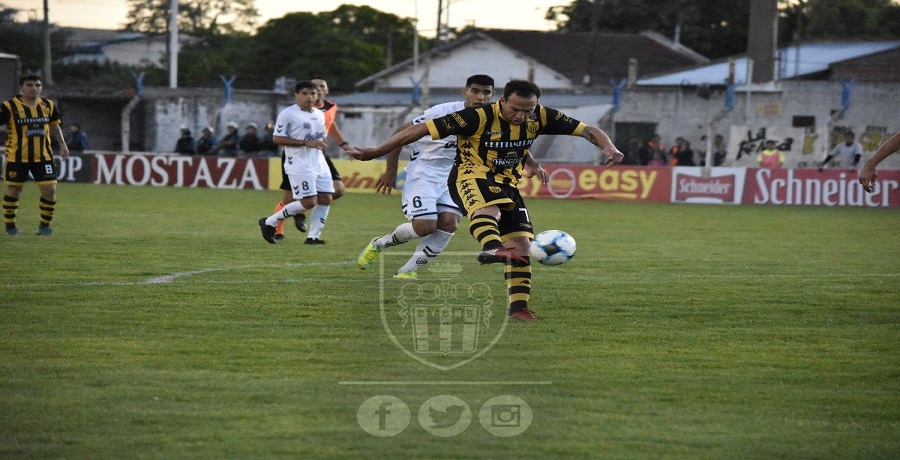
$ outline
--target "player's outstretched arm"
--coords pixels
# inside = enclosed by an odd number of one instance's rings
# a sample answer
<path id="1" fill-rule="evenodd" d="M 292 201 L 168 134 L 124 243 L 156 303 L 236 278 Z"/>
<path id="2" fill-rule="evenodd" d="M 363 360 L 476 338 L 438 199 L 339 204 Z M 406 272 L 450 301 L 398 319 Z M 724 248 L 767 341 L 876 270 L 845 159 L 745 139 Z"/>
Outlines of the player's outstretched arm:
<path id="1" fill-rule="evenodd" d="M 427 124 L 423 123 L 410 126 L 396 134 L 378 146 L 366 148 L 354 147 L 347 151 L 347 154 L 353 158 L 365 161 L 380 157 L 398 148 L 411 143 L 424 136 L 429 134 Z"/>
<path id="2" fill-rule="evenodd" d="M 860 183 L 867 192 L 872 192 L 877 177 L 876 166 L 887 157 L 900 149 L 900 133 L 895 133 L 892 137 L 882 144 L 871 158 L 865 162 L 859 173 L 858 179 Z"/>
<path id="3" fill-rule="evenodd" d="M 619 163 L 624 159 L 624 154 L 619 151 L 612 142 L 606 133 L 598 128 L 589 126 L 583 131 L 582 136 L 595 145 L 601 148 L 606 158 L 603 165 L 610 166 Z"/>

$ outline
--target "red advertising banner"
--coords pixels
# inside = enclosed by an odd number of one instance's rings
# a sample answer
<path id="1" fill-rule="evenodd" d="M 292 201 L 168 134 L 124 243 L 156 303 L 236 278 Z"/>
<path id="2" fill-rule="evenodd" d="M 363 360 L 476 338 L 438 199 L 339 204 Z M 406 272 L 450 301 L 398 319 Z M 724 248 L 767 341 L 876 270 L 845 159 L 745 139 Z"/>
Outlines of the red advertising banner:
<path id="1" fill-rule="evenodd" d="M 98 184 L 167 186 L 177 187 L 235 189 L 266 189 L 269 178 L 269 158 L 241 158 L 204 156 L 95 154 L 91 167 L 91 182 Z"/>
<path id="2" fill-rule="evenodd" d="M 820 172 L 815 169 L 767 169 L 747 168 L 742 204 L 759 204 L 825 206 L 900 207 L 900 171 L 892 170 L 879 171 L 877 183 L 872 193 L 866 193 L 860 185 L 855 171 L 827 170 Z"/>
<path id="3" fill-rule="evenodd" d="M 591 166 L 546 164 L 542 166 L 550 173 L 550 184 L 543 184 L 535 177 L 524 179 L 519 183 L 519 188 L 524 197 L 533 197 L 571 199 L 589 199 L 656 202 L 669 202 L 672 183 L 672 173 L 669 167 Z"/>
<path id="4" fill-rule="evenodd" d="M 525 197 L 653 202 L 877 207 L 900 208 L 900 170 L 880 170 L 874 192 L 868 194 L 862 189 L 855 171 L 805 169 L 713 168 L 705 173 L 702 168 L 674 167 L 595 166 L 551 164 L 543 166 L 550 174 L 550 184 L 541 184 L 537 178 L 527 178 L 520 181 L 519 188 Z M 63 182 L 90 182 L 99 184 L 136 185 L 264 190 L 278 187 L 281 181 L 280 160 L 265 158 L 239 158 L 229 157 L 101 153 L 103 154 L 75 155 L 65 160 L 58 159 L 59 180 Z M 374 185 L 384 168 L 384 162 L 358 162 L 337 159 L 348 191 L 374 193 Z M 397 185 L 402 187 L 402 172 Z"/>

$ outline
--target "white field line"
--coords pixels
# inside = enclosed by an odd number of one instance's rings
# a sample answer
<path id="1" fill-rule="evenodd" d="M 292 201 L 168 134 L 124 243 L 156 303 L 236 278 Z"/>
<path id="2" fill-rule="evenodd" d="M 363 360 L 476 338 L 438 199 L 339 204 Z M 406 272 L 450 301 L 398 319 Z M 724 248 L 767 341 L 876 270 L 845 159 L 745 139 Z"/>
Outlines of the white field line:
<path id="1" fill-rule="evenodd" d="M 286 263 L 282 265 L 252 265 L 217 267 L 188 271 L 176 272 L 161 276 L 149 278 L 143 281 L 134 281 L 130 282 L 118 281 L 61 282 L 55 283 L 38 283 L 6 284 L 5 287 L 9 288 L 43 286 L 77 286 L 81 287 L 100 286 L 125 286 L 170 284 L 176 281 L 193 276 L 209 273 L 242 270 L 254 268 L 270 268 L 275 269 L 286 268 L 355 265 L 355 261 L 344 261 L 340 262 L 320 263 Z M 271 280 L 219 280 L 189 281 L 198 284 L 258 284 L 275 281 Z M 335 281 L 335 278 L 308 278 L 292 278 L 278 282 L 319 281 Z M 340 281 L 356 281 L 356 278 L 347 278 Z"/>
<path id="2" fill-rule="evenodd" d="M 348 277 L 339 279 L 333 278 L 326 279 L 315 277 L 291 278 L 280 280 L 267 279 L 243 280 L 220 280 L 184 281 L 184 279 L 197 275 L 219 272 L 234 271 L 256 268 L 292 268 L 353 265 L 356 261 L 342 261 L 326 263 L 286 263 L 282 265 L 251 265 L 218 267 L 170 273 L 166 275 L 149 278 L 145 280 L 128 282 L 120 281 L 99 281 L 44 283 L 4 284 L 5 288 L 13 288 L 47 286 L 77 286 L 81 287 L 100 286 L 163 285 L 178 281 L 196 284 L 260 284 L 274 282 L 295 282 L 342 281 L 355 282 L 372 281 L 367 278 Z M 690 274 L 666 273 L 653 275 L 654 278 L 687 279 L 820 279 L 885 278 L 900 277 L 900 273 L 874 273 L 792 274 Z M 572 279 L 589 279 L 595 282 L 599 280 L 622 281 L 643 280 L 648 275 L 624 274 L 617 275 L 577 276 Z"/>

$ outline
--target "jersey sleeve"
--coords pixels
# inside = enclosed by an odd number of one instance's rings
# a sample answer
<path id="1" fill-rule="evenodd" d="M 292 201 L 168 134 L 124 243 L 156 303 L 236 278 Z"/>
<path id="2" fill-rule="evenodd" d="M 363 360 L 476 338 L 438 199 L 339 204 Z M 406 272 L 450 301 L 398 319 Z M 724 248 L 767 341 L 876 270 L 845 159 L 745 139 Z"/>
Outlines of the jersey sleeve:
<path id="1" fill-rule="evenodd" d="M 480 117 L 478 111 L 483 109 L 480 107 L 470 107 L 425 122 L 429 132 L 433 139 L 437 140 L 453 135 L 465 135 L 475 133 L 478 127 Z"/>
<path id="2" fill-rule="evenodd" d="M 568 116 L 558 110 L 541 106 L 541 108 L 546 118 L 546 124 L 542 134 L 568 135 L 580 136 L 587 126 L 585 123 Z"/>
<path id="3" fill-rule="evenodd" d="M 8 123 L 11 116 L 11 109 L 9 101 L 5 101 L 0 104 L 0 125 L 4 125 Z"/>
<path id="4" fill-rule="evenodd" d="M 286 110 L 282 110 L 279 114 L 276 119 L 276 123 L 273 132 L 273 136 L 285 137 L 289 137 L 290 127 L 290 113 Z"/>
<path id="5" fill-rule="evenodd" d="M 61 119 L 59 113 L 58 105 L 52 101 L 48 101 L 50 108 L 50 114 L 49 124 L 52 128 L 61 124 Z"/>

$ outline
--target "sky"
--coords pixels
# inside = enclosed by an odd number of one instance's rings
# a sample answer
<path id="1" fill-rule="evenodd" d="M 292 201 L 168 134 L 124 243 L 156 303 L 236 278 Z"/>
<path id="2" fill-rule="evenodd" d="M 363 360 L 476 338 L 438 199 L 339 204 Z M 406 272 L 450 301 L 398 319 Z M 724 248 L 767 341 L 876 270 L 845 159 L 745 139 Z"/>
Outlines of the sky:
<path id="1" fill-rule="evenodd" d="M 536 30 L 553 30 L 552 24 L 543 18 L 549 6 L 570 4 L 572 0 L 450 0 L 449 23 L 454 28 L 472 25 L 482 28 L 521 29 Z M 368 5 L 373 8 L 402 17 L 415 18 L 418 12 L 420 34 L 427 36 L 436 30 L 438 0 L 276 0 L 256 0 L 255 4 L 261 15 L 261 24 L 272 18 L 279 18 L 288 13 L 301 11 L 314 13 L 333 10 L 342 4 Z M 128 10 L 126 0 L 48 0 L 50 21 L 59 26 L 105 29 L 118 29 L 123 25 Z M 34 18 L 43 19 L 43 0 L 0 0 L 0 4 L 25 11 Z"/>

